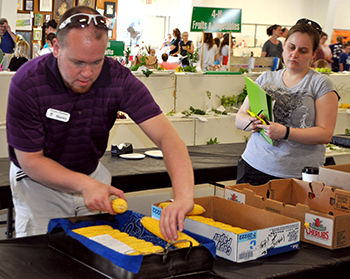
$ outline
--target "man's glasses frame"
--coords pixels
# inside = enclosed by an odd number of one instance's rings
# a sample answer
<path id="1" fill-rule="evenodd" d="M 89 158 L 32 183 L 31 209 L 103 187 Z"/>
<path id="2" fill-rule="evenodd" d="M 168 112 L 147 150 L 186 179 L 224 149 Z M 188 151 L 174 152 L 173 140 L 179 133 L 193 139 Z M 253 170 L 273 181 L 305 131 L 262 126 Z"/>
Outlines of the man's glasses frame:
<path id="1" fill-rule="evenodd" d="M 91 14 L 79 13 L 71 16 L 66 19 L 60 24 L 58 28 L 58 32 L 63 29 L 69 25 L 73 27 L 79 27 L 84 28 L 90 25 L 91 21 L 93 20 L 94 25 L 99 28 L 108 29 L 108 25 L 109 21 L 108 18 L 99 14 Z"/>

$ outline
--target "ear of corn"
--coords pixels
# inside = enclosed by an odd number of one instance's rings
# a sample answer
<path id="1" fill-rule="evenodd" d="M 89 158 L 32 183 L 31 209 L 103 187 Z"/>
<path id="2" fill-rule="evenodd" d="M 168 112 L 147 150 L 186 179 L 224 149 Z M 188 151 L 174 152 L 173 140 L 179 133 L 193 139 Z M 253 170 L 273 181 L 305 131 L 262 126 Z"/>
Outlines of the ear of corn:
<path id="1" fill-rule="evenodd" d="M 190 216 L 186 218 L 188 218 L 205 224 L 218 228 L 238 234 L 246 232 L 248 232 L 248 230 L 240 228 L 241 227 L 235 227 L 231 226 L 231 225 L 216 221 L 211 218 L 207 218 L 202 216 Z"/>
<path id="2" fill-rule="evenodd" d="M 186 215 L 187 216 L 194 216 L 203 214 L 205 211 L 205 210 L 202 206 L 198 204 L 194 204 L 194 206 L 193 210 Z M 163 209 L 170 204 L 172 203 L 170 202 L 164 202 L 159 204 L 159 207 Z"/>
<path id="3" fill-rule="evenodd" d="M 143 217 L 141 220 L 142 225 L 150 232 L 157 236 L 158 237 L 166 241 L 161 233 L 159 223 L 159 221 L 153 218 L 149 217 Z M 198 246 L 199 244 L 196 240 L 184 233 L 178 231 L 178 238 L 177 240 L 188 240 L 192 242 L 192 246 Z M 187 241 L 186 242 L 182 242 L 180 243 L 174 244 L 175 247 L 180 248 L 185 248 L 190 246 L 190 243 Z"/>
<path id="4" fill-rule="evenodd" d="M 152 243 L 144 240 L 129 236 L 127 233 L 122 232 L 107 225 L 102 225 L 98 226 L 90 226 L 72 230 L 74 232 L 89 238 L 90 237 L 107 234 L 119 241 L 130 247 L 130 251 L 129 255 L 133 255 L 146 254 L 154 253 L 163 251 L 163 248 L 160 246 L 156 246 Z"/>
<path id="5" fill-rule="evenodd" d="M 128 208 L 127 202 L 124 200 L 120 198 L 119 198 L 112 200 L 112 206 L 114 211 L 119 214 L 126 212 Z"/>

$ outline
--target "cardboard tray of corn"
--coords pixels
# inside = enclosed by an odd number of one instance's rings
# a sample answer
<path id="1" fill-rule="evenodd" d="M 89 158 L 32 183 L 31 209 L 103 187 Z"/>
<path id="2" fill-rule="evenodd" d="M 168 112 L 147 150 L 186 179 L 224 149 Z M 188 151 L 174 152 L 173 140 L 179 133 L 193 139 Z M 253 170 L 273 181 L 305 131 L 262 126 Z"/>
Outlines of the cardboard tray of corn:
<path id="1" fill-rule="evenodd" d="M 49 246 L 87 265 L 112 278 L 171 278 L 205 272 L 212 270 L 215 253 L 215 242 L 207 238 L 185 231 L 186 240 L 180 240 L 176 243 L 168 243 L 147 230 L 140 221 L 149 223 L 150 218 L 132 211 L 127 211 L 126 213 L 113 216 L 109 214 L 102 214 L 68 218 L 51 219 L 49 226 Z M 105 243 L 115 238 L 128 248 L 121 251 L 113 246 Z M 154 226 L 154 223 L 148 225 Z"/>

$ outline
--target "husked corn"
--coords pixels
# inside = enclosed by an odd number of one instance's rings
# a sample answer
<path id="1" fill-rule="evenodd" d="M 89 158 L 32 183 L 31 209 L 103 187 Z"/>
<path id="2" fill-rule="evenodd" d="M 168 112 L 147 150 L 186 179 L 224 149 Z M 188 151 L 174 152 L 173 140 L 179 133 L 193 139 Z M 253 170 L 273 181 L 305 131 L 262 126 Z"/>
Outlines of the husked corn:
<path id="1" fill-rule="evenodd" d="M 243 232 L 248 232 L 248 230 L 240 228 L 241 227 L 235 227 L 231 226 L 231 225 L 216 221 L 211 218 L 207 218 L 202 216 L 190 216 L 186 218 L 188 218 L 199 222 L 204 223 L 208 225 L 222 229 L 232 232 L 236 234 L 245 233 Z"/>
<path id="2" fill-rule="evenodd" d="M 71 230 L 76 233 L 77 233 L 86 237 L 91 237 L 99 235 L 108 234 L 108 233 L 113 231 L 113 229 L 111 226 L 107 225 L 96 225 L 98 226 L 93 226 L 85 227 L 77 229 Z"/>
<path id="3" fill-rule="evenodd" d="M 120 198 L 119 198 L 112 200 L 112 206 L 114 211 L 119 214 L 126 212 L 128 208 L 127 202 L 124 200 Z"/>
<path id="4" fill-rule="evenodd" d="M 126 233 L 121 232 L 117 230 L 110 232 L 109 235 L 118 240 L 122 242 L 134 250 L 136 251 L 129 254 L 130 255 L 148 254 L 156 252 L 163 251 L 163 248 L 159 246 L 155 246 L 153 243 L 140 239 L 130 236 Z"/>
<path id="5" fill-rule="evenodd" d="M 202 206 L 198 204 L 194 204 L 194 206 L 193 210 L 186 215 L 187 216 L 191 216 L 200 215 L 204 213 L 205 211 L 205 210 Z M 164 202 L 159 204 L 159 207 L 163 209 L 170 204 L 172 203 L 170 202 Z"/>
<path id="6" fill-rule="evenodd" d="M 165 240 L 160 230 L 159 221 L 153 218 L 149 217 L 143 217 L 141 220 L 142 225 L 149 231 L 158 237 L 164 240 Z M 199 244 L 196 240 L 184 233 L 178 231 L 178 239 L 176 240 L 187 240 L 191 241 L 193 246 L 198 246 Z M 181 242 L 183 243 L 174 244 L 175 247 L 180 248 L 185 248 L 190 246 L 190 242 Z"/>
<path id="7" fill-rule="evenodd" d="M 163 251 L 163 248 L 159 246 L 156 246 L 152 243 L 138 238 L 132 237 L 128 234 L 124 232 L 120 232 L 119 230 L 115 229 L 108 225 L 99 225 L 97 226 L 90 226 L 72 230 L 74 232 L 89 238 L 90 237 L 107 234 L 116 239 L 122 242 L 128 246 L 135 251 L 129 254 L 130 255 L 148 254 Z"/>

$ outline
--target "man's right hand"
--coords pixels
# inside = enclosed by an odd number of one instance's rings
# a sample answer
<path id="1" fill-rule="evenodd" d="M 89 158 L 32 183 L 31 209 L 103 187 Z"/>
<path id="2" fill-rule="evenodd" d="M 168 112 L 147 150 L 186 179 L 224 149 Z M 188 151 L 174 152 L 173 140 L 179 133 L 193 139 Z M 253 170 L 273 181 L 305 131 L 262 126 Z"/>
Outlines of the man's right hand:
<path id="1" fill-rule="evenodd" d="M 100 182 L 92 178 L 92 183 L 84 188 L 81 192 L 83 196 L 85 204 L 90 210 L 105 211 L 110 214 L 115 215 L 116 214 L 112 207 L 111 202 L 109 198 L 112 195 L 118 196 L 120 198 L 125 199 L 123 191 L 118 189 L 114 187 Z"/>

